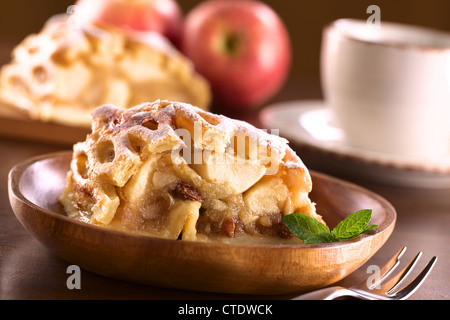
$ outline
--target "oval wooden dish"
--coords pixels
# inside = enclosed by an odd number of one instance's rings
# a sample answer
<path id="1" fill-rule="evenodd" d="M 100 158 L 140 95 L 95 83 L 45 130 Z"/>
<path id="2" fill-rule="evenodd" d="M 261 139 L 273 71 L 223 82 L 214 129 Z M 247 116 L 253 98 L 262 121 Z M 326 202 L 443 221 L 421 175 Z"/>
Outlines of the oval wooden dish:
<path id="1" fill-rule="evenodd" d="M 342 279 L 366 262 L 386 241 L 393 231 L 396 219 L 395 209 L 383 198 L 360 187 L 316 172 L 311 172 L 314 185 L 311 197 L 316 203 L 318 211 L 332 229 L 345 216 L 361 209 L 373 209 L 371 224 L 378 224 L 379 227 L 350 241 L 316 245 L 238 244 L 206 243 L 159 239 L 123 233 L 73 220 L 65 216 L 58 200 L 65 182 L 72 152 L 61 152 L 36 157 L 17 165 L 9 173 L 9 194 L 12 207 L 18 219 L 30 233 L 60 257 L 89 271 L 108 277 L 150 285 L 172 288 L 238 294 L 289 294 L 324 287 Z"/>

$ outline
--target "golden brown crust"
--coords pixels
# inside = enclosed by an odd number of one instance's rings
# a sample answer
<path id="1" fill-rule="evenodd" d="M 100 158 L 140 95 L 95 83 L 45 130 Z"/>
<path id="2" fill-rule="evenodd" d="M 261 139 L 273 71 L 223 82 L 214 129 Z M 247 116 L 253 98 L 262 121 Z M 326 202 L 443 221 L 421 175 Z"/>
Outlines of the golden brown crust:
<path id="1" fill-rule="evenodd" d="M 160 237 L 176 239 L 181 235 L 187 240 L 200 240 L 218 237 L 237 237 L 242 234 L 289 238 L 287 232 L 280 227 L 281 216 L 299 211 L 321 220 L 308 196 L 312 186 L 309 172 L 300 159 L 288 146 L 286 140 L 258 129 L 247 123 L 211 113 L 184 103 L 157 100 L 127 109 L 107 105 L 94 109 L 92 131 L 85 141 L 75 145 L 71 168 L 61 200 L 68 214 L 80 218 L 79 211 L 83 212 L 83 218 L 89 216 L 89 222 L 117 229 Z"/>
<path id="2" fill-rule="evenodd" d="M 186 102 L 207 109 L 211 99 L 210 87 L 205 79 L 196 73 L 190 61 L 174 48 L 159 34 L 131 35 L 110 27 L 87 26 L 82 29 L 73 27 L 68 23 L 65 17 L 55 17 L 46 24 L 40 33 L 28 36 L 14 49 L 11 62 L 3 67 L 0 74 L 0 99 L 27 113 L 33 120 L 52 121 L 75 125 L 90 126 L 90 112 L 97 106 L 110 103 L 127 108 L 146 101 L 153 101 L 157 99 L 167 99 Z"/>

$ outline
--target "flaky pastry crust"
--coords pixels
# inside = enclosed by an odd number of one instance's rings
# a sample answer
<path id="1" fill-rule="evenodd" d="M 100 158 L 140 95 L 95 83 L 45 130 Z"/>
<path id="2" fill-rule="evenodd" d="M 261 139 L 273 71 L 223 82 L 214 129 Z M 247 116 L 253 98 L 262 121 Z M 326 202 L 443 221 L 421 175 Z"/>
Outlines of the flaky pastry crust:
<path id="1" fill-rule="evenodd" d="M 142 102 L 163 99 L 182 101 L 207 109 L 211 99 L 210 87 L 206 80 L 195 71 L 190 61 L 170 45 L 168 41 L 158 34 L 130 34 L 111 27 L 92 25 L 80 28 L 72 25 L 66 16 L 56 16 L 48 21 L 40 33 L 28 36 L 13 50 L 11 62 L 3 66 L 0 73 L 0 101 L 14 111 L 36 120 L 49 121 L 78 126 L 90 126 L 90 113 L 95 107 L 108 103 L 118 105 L 125 108 L 131 107 Z"/>
<path id="2" fill-rule="evenodd" d="M 105 105 L 94 110 L 92 132 L 86 140 L 75 145 L 67 182 L 60 200 L 69 216 L 91 223 L 119 230 L 163 238 L 191 240 L 234 239 L 244 236 L 283 238 L 292 238 L 281 222 L 282 216 L 295 212 L 301 212 L 322 221 L 308 195 L 312 188 L 311 176 L 299 157 L 289 147 L 285 139 L 258 129 L 245 122 L 214 114 L 188 104 L 159 100 L 152 103 L 146 103 L 127 109 Z"/>

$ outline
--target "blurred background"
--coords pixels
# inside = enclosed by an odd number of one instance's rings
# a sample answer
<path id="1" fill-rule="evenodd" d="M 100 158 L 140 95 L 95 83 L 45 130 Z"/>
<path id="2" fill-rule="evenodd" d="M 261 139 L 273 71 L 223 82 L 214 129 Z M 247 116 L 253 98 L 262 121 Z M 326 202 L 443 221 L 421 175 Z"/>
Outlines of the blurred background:
<path id="1" fill-rule="evenodd" d="M 316 0 L 312 1 L 300 0 L 283 1 L 277 0 L 262 0 L 278 12 L 284 21 L 290 33 L 293 46 L 294 58 L 291 74 L 291 80 L 300 81 L 315 87 L 320 86 L 319 59 L 321 36 L 323 27 L 333 20 L 341 18 L 354 18 L 366 20 L 370 15 L 365 12 L 370 5 L 378 5 L 381 10 L 381 21 L 393 21 L 425 26 L 443 30 L 450 31 L 450 0 L 422 0 L 418 1 L 396 0 Z M 38 32 L 49 17 L 55 14 L 66 12 L 68 6 L 74 4 L 75 0 L 0 0 L 0 46 L 5 50 L 17 44 L 28 34 Z M 203 0 L 178 0 L 185 14 Z M 8 53 L 3 52 L 2 57 L 9 57 Z"/>

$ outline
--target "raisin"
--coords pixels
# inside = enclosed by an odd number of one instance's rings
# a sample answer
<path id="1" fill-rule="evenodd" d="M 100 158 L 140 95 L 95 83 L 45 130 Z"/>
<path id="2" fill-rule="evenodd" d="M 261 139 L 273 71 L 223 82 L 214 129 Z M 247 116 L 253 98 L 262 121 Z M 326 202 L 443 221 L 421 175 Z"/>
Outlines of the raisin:
<path id="1" fill-rule="evenodd" d="M 294 237 L 294 236 L 289 230 L 284 223 L 280 221 L 277 225 L 276 228 L 276 232 L 278 235 L 280 237 L 284 239 L 290 239 Z"/>
<path id="2" fill-rule="evenodd" d="M 173 195 L 178 198 L 194 201 L 203 202 L 203 200 L 200 194 L 196 188 L 189 184 L 181 181 L 179 182 L 178 182 L 174 190 Z"/>

